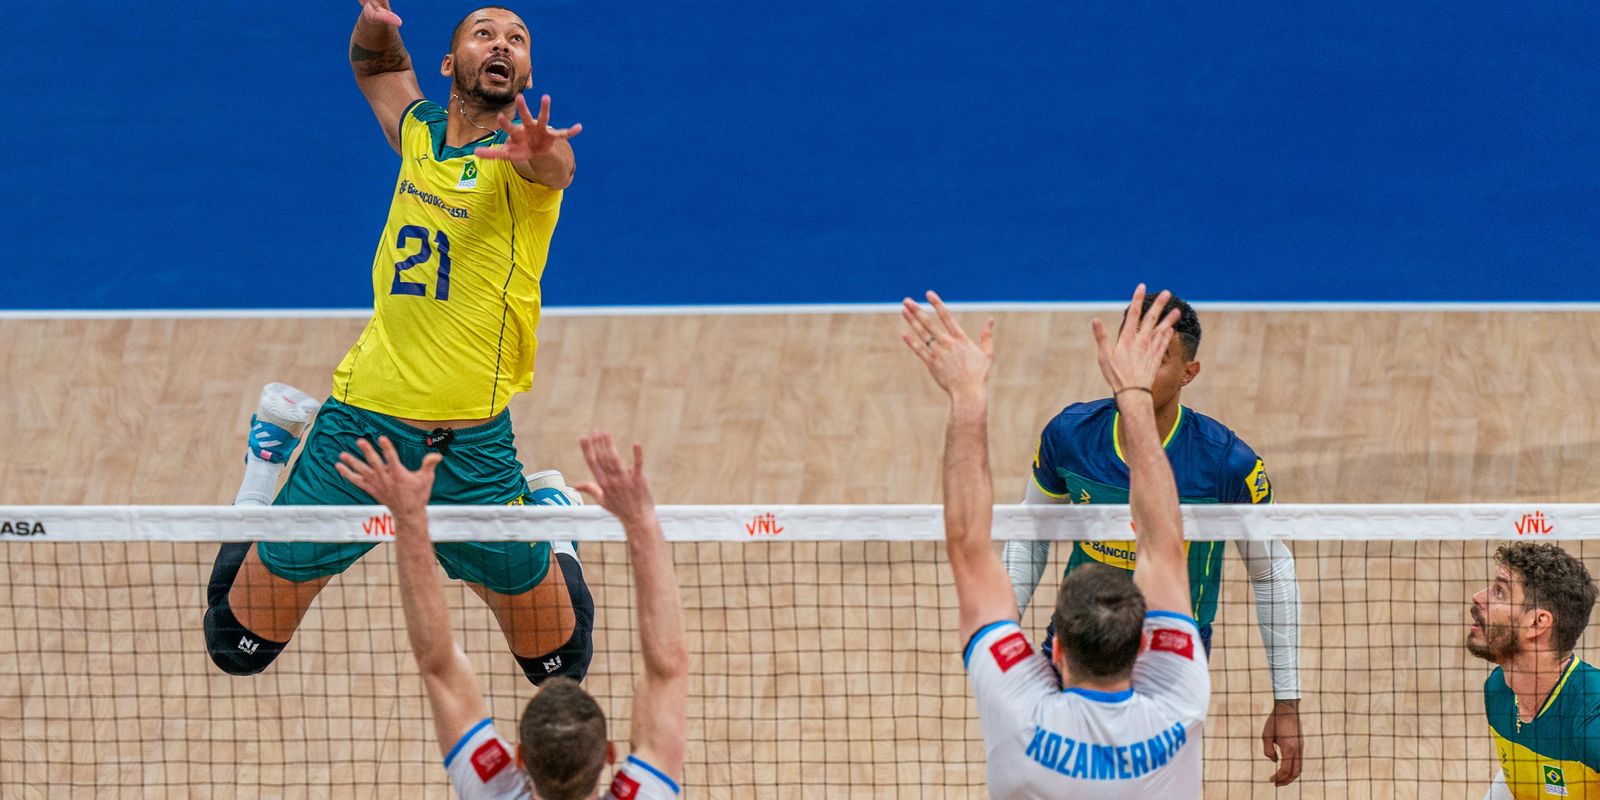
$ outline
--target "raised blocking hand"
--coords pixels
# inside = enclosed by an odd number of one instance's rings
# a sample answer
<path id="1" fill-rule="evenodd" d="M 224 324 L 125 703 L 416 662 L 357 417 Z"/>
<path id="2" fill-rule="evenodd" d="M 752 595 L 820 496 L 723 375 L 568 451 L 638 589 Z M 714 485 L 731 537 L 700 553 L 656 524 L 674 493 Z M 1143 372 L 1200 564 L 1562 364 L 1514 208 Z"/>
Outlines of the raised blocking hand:
<path id="1" fill-rule="evenodd" d="M 908 330 L 901 334 L 902 340 L 924 364 L 938 385 L 953 397 L 984 393 L 988 373 L 994 362 L 993 334 L 994 319 L 987 320 L 976 343 L 970 339 L 937 294 L 930 290 L 925 294 L 940 321 L 937 326 L 928 320 L 920 307 L 909 297 L 903 300 L 902 315 Z"/>
<path id="2" fill-rule="evenodd" d="M 611 434 L 603 431 L 597 431 L 579 441 L 585 459 L 595 480 L 574 487 L 614 515 L 625 524 L 641 521 L 654 514 L 655 508 L 652 491 L 643 473 L 642 446 L 637 443 L 633 443 L 633 462 L 631 469 L 626 466 L 618 453 Z"/>
<path id="3" fill-rule="evenodd" d="M 1114 341 L 1109 337 L 1102 321 L 1098 318 L 1091 321 L 1098 352 L 1098 362 L 1102 373 L 1115 395 L 1129 389 L 1149 392 L 1163 360 L 1180 312 L 1176 309 L 1162 317 L 1171 293 L 1163 290 L 1147 310 L 1141 312 L 1147 288 L 1141 283 L 1135 288 L 1124 324 Z"/>
<path id="4" fill-rule="evenodd" d="M 536 118 L 532 115 L 524 97 L 520 93 L 516 98 L 517 113 L 521 122 L 513 124 L 503 111 L 498 114 L 498 124 L 508 134 L 505 144 L 476 149 L 475 154 L 486 159 L 523 162 L 550 151 L 560 141 L 569 140 L 582 132 L 582 124 L 576 124 L 564 129 L 553 128 L 549 126 L 551 99 L 549 95 L 542 95 L 540 112 Z"/>
<path id="5" fill-rule="evenodd" d="M 379 436 L 377 450 L 365 439 L 357 439 L 357 445 L 363 456 L 359 459 L 347 452 L 341 453 L 335 468 L 344 478 L 388 508 L 397 516 L 425 511 L 434 481 L 436 467 L 442 458 L 438 453 L 427 453 L 418 470 L 410 470 L 402 463 L 392 443 L 387 436 Z"/>

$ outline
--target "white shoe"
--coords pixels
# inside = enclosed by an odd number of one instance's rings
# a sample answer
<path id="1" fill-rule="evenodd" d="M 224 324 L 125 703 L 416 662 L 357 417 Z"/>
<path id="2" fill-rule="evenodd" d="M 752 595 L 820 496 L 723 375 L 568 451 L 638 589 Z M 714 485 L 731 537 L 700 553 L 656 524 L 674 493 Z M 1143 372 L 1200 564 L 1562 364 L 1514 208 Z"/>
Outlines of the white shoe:
<path id="1" fill-rule="evenodd" d="M 583 505 L 581 494 L 567 485 L 559 470 L 544 470 L 524 476 L 527 482 L 531 505 Z"/>
<path id="2" fill-rule="evenodd" d="M 286 384 L 274 382 L 264 386 L 259 397 L 257 410 L 252 416 L 248 444 L 248 453 L 263 461 L 276 464 L 287 464 L 307 427 L 320 409 L 321 402 L 304 392 Z"/>
<path id="3" fill-rule="evenodd" d="M 583 505 L 581 494 L 567 485 L 559 470 L 545 470 L 525 475 L 532 504 L 537 505 L 571 506 Z M 566 554 L 576 561 L 578 557 L 575 546 L 572 542 L 563 540 L 550 541 L 553 554 Z"/>

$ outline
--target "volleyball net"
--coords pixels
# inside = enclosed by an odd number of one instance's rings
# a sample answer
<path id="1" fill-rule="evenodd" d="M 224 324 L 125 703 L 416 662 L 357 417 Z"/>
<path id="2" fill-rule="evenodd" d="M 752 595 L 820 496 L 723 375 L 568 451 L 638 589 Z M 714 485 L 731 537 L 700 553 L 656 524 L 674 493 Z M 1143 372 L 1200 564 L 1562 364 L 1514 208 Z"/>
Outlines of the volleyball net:
<path id="1" fill-rule="evenodd" d="M 407 644 L 390 547 L 378 547 L 323 591 L 284 654 L 261 675 L 233 678 L 211 665 L 202 633 L 206 583 L 219 542 L 255 540 L 377 541 L 392 540 L 392 521 L 368 507 L 0 506 L 0 797 L 449 797 L 423 690 Z M 1600 573 L 1600 505 L 1185 506 L 1186 534 L 1194 548 L 1218 543 L 1226 552 L 1212 643 L 1213 700 L 1204 739 L 1206 797 L 1481 798 L 1494 773 L 1495 755 L 1483 710 L 1483 683 L 1493 667 L 1464 650 L 1472 596 L 1493 577 L 1495 548 L 1509 540 L 1553 540 Z M 955 595 L 943 552 L 939 506 L 665 506 L 659 511 L 676 560 L 693 660 L 685 789 L 705 797 L 969 797 L 984 795 L 984 749 L 960 656 Z M 640 668 L 629 570 L 620 525 L 597 507 L 431 507 L 432 535 L 439 541 L 575 539 L 596 604 L 595 657 L 585 684 L 609 716 L 611 737 L 625 754 L 632 683 Z M 1294 556 L 1299 603 L 1297 626 L 1304 774 L 1287 789 L 1273 789 L 1260 735 L 1275 698 L 1251 589 L 1234 543 L 1280 539 Z M 1056 583 L 1077 540 L 1128 540 L 1128 508 L 996 506 L 994 539 L 1062 540 L 1023 624 L 1036 644 L 1043 636 Z M 449 591 L 457 640 L 470 655 L 501 732 L 510 736 L 531 689 L 491 614 L 471 592 L 456 583 Z M 1600 656 L 1592 633 L 1579 642 L 1579 657 Z"/>

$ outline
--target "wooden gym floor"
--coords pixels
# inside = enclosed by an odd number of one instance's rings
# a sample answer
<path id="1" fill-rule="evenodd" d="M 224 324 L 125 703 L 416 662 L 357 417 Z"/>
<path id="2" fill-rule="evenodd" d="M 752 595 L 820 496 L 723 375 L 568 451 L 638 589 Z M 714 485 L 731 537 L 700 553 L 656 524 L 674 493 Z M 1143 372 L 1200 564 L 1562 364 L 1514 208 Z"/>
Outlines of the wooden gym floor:
<path id="1" fill-rule="evenodd" d="M 382 547 L 326 591 L 290 650 L 265 675 L 243 680 L 218 674 L 203 655 L 198 626 L 213 547 L 180 544 L 73 546 L 0 540 L 0 671 L 0 797 L 336 797 L 447 796 L 404 637 L 387 554 Z M 1265 457 L 1280 502 L 1584 502 L 1600 495 L 1600 316 L 1585 313 L 1203 312 L 1202 372 L 1184 401 L 1233 427 Z M 701 796 L 968 796 L 982 793 L 982 754 L 955 642 L 953 600 L 932 545 L 767 545 L 679 546 L 677 554 L 699 660 L 688 791 Z M 576 437 L 597 425 L 642 442 L 661 503 L 936 503 L 944 403 L 885 315 L 560 317 L 544 321 L 536 389 L 511 404 L 523 464 L 585 476 Z M 1478 695 L 1487 669 L 1460 650 L 1468 596 L 1489 574 L 1486 548 L 1302 543 L 1296 546 L 1304 604 L 1303 666 L 1309 761 L 1297 787 L 1274 793 L 1256 736 L 1270 699 L 1246 581 L 1230 554 L 1207 739 L 1208 797 L 1480 797 L 1492 763 Z M 238 483 L 241 437 L 260 384 L 275 379 L 325 394 L 332 369 L 361 328 L 361 320 L 0 320 L 0 503 L 226 504 Z M 1103 396 L 1084 313 L 1000 313 L 990 445 L 1000 501 L 1020 498 L 1039 427 L 1068 402 Z M 585 547 L 584 557 L 601 609 L 591 687 L 613 717 L 613 738 L 624 741 L 632 640 L 625 565 L 615 547 Z M 529 690 L 477 601 L 453 594 L 460 629 L 508 736 Z"/>

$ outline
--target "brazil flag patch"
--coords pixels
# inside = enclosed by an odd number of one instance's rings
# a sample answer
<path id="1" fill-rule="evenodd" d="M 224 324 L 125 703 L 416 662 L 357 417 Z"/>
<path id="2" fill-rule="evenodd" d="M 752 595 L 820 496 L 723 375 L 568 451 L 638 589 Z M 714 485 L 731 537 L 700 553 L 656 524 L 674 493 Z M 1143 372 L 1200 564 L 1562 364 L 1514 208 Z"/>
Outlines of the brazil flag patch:
<path id="1" fill-rule="evenodd" d="M 1545 793 L 1551 795 L 1566 796 L 1568 792 L 1562 770 L 1559 766 L 1544 764 L 1542 770 Z"/>
<path id="2" fill-rule="evenodd" d="M 460 179 L 458 180 L 457 189 L 469 189 L 476 188 L 476 184 L 478 175 L 478 168 L 475 160 L 468 160 L 465 164 Z"/>
<path id="3" fill-rule="evenodd" d="M 1261 459 L 1257 459 L 1254 468 L 1245 480 L 1252 497 L 1252 503 L 1259 504 L 1269 497 L 1271 492 L 1271 485 L 1264 468 L 1264 464 Z"/>

